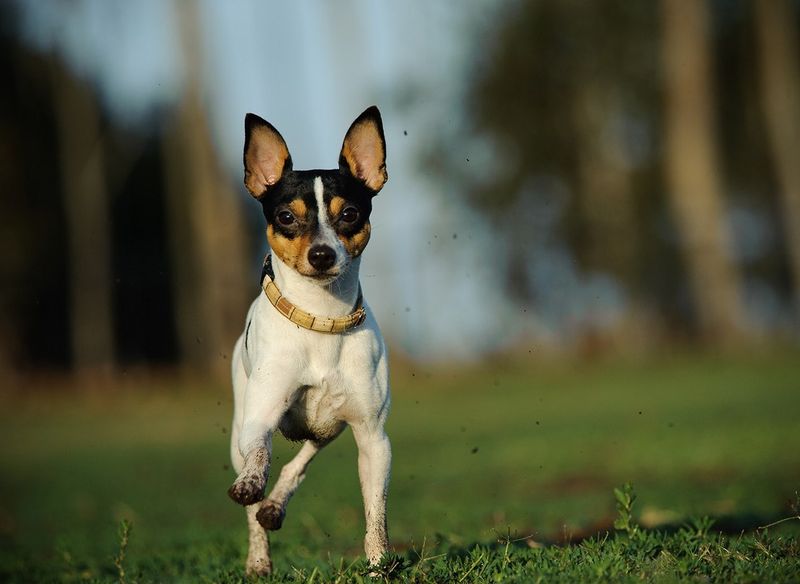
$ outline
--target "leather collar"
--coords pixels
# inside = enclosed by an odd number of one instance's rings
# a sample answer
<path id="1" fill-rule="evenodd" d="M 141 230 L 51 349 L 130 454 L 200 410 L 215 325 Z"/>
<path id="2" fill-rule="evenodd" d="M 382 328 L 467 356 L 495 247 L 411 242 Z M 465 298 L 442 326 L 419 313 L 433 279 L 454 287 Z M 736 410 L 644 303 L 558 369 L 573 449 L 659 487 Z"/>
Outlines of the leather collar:
<path id="1" fill-rule="evenodd" d="M 357 327 L 363 323 L 366 317 L 366 312 L 363 306 L 363 295 L 359 284 L 358 296 L 352 313 L 342 317 L 323 317 L 314 315 L 304 311 L 296 306 L 283 296 L 274 281 L 274 273 L 271 262 L 271 257 L 269 253 L 265 258 L 262 270 L 262 287 L 271 304 L 286 318 L 297 325 L 312 331 L 331 334 L 340 334 Z"/>

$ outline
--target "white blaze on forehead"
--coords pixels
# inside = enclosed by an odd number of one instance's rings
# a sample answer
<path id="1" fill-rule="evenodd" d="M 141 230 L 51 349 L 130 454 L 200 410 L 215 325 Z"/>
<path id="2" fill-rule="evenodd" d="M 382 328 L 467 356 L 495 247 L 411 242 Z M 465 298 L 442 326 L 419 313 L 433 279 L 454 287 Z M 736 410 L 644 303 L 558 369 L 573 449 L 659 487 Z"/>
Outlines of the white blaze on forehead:
<path id="1" fill-rule="evenodd" d="M 314 192 L 317 204 L 318 220 L 322 231 L 326 228 L 330 229 L 330 224 L 327 212 L 327 208 L 324 202 L 324 189 L 321 177 L 317 176 L 314 180 Z"/>
<path id="2" fill-rule="evenodd" d="M 344 250 L 343 244 L 340 241 L 331 225 L 327 207 L 324 200 L 324 189 L 321 177 L 314 178 L 314 192 L 317 204 L 317 213 L 319 225 L 319 233 L 314 243 L 326 244 L 332 247 L 337 253 L 337 259 L 342 257 Z"/>

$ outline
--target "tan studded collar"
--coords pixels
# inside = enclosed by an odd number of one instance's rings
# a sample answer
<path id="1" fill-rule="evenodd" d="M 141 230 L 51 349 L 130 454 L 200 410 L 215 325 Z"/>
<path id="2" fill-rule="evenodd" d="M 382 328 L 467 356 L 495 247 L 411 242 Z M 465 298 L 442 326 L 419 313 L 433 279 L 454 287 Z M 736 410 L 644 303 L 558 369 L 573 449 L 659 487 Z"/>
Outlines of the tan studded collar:
<path id="1" fill-rule="evenodd" d="M 274 273 L 271 263 L 271 255 L 266 255 L 262 271 L 262 287 L 271 304 L 286 318 L 297 325 L 312 331 L 331 334 L 340 334 L 357 327 L 363 323 L 366 317 L 360 285 L 358 295 L 353 312 L 343 317 L 320 317 L 304 311 L 296 306 L 284 297 L 274 282 Z"/>

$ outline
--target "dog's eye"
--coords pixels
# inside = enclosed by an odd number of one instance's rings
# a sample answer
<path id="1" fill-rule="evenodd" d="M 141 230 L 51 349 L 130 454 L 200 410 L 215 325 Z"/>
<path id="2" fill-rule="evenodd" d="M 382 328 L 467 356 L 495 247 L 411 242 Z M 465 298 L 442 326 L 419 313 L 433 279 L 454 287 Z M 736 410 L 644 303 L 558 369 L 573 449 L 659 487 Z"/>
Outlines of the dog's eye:
<path id="1" fill-rule="evenodd" d="M 346 208 L 341 212 L 340 217 L 341 220 L 346 223 L 353 223 L 358 220 L 359 216 L 359 211 L 355 207 L 351 206 Z"/>
<path id="2" fill-rule="evenodd" d="M 295 222 L 295 218 L 293 214 L 288 211 L 284 210 L 277 213 L 277 219 L 279 223 L 285 226 L 289 226 Z"/>

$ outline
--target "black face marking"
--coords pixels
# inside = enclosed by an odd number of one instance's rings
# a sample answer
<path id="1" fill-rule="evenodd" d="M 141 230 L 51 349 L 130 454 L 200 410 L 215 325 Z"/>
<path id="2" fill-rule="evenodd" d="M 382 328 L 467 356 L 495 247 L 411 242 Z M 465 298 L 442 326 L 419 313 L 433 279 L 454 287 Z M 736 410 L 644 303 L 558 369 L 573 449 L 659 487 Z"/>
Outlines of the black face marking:
<path id="1" fill-rule="evenodd" d="M 286 171 L 278 183 L 260 200 L 266 221 L 276 233 L 290 240 L 300 236 L 315 237 L 319 231 L 319 211 L 314 190 L 314 182 L 317 176 L 321 178 L 324 192 L 323 200 L 328 208 L 333 197 L 340 197 L 346 201 L 341 210 L 353 209 L 357 211 L 355 220 L 346 220 L 352 217 L 350 211 L 345 218 L 340 212 L 338 216 L 329 217 L 329 222 L 336 232 L 346 236 L 358 233 L 369 219 L 372 207 L 371 200 L 375 193 L 369 190 L 347 173 L 339 170 Z M 298 217 L 291 208 L 292 202 L 301 200 L 307 212 L 304 217 Z M 286 212 L 294 214 L 295 221 L 286 225 Z"/>

